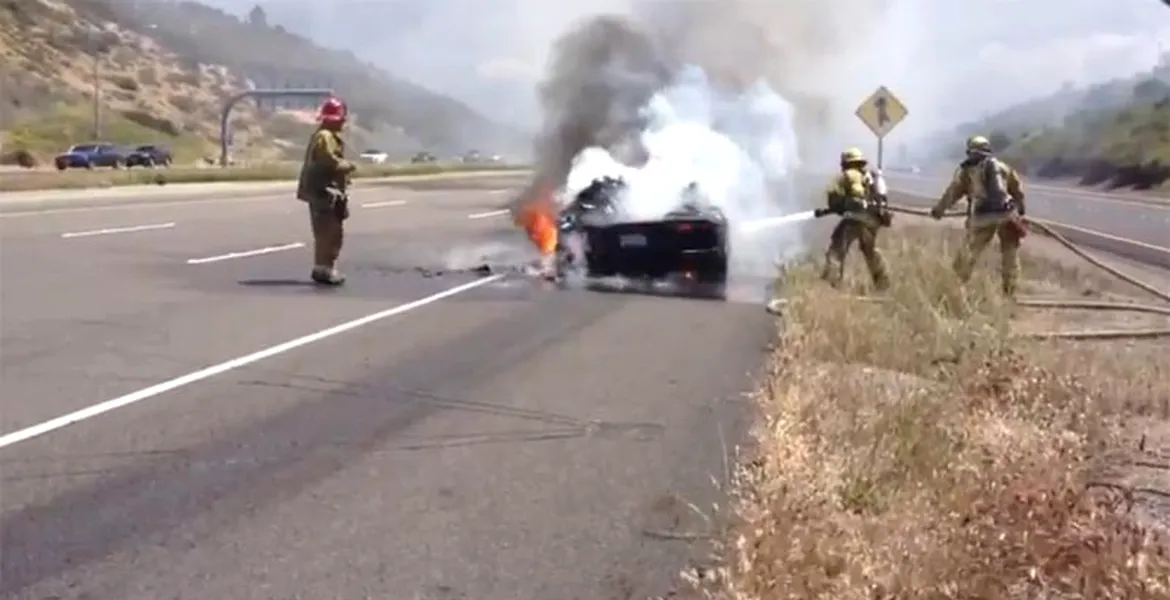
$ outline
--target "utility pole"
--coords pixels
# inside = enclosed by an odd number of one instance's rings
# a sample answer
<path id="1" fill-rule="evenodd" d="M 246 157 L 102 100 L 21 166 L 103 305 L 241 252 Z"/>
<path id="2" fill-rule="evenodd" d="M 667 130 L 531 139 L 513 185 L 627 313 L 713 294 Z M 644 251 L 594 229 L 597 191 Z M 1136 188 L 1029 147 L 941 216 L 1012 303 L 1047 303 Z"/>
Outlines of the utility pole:
<path id="1" fill-rule="evenodd" d="M 92 62 L 92 97 L 93 141 L 99 141 L 102 135 L 102 112 L 101 99 L 102 95 L 101 82 L 101 68 L 102 58 L 107 48 L 107 41 L 106 32 L 99 28 L 92 26 L 87 29 L 87 33 Z"/>
<path id="2" fill-rule="evenodd" d="M 8 66 L 0 66 L 0 131 L 5 131 L 9 123 L 9 114 L 12 109 L 13 99 L 9 97 L 7 93 L 8 77 Z"/>
<path id="3" fill-rule="evenodd" d="M 96 43 L 94 43 L 92 58 L 93 60 L 93 89 L 92 93 L 93 99 L 93 141 L 98 141 L 101 137 L 101 95 L 100 72 L 101 55 Z"/>

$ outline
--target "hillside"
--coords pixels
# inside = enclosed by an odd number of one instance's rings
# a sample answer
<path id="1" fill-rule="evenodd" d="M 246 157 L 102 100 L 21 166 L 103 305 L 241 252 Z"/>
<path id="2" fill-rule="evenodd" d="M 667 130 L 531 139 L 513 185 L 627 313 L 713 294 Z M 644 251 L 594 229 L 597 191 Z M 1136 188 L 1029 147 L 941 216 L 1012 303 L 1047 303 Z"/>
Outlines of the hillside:
<path id="1" fill-rule="evenodd" d="M 6 154 L 21 147 L 43 157 L 71 143 L 92 139 L 94 74 L 100 85 L 101 139 L 121 143 L 161 142 L 173 145 L 183 161 L 214 155 L 222 100 L 249 87 L 330 87 L 347 99 L 356 117 L 353 148 L 374 144 L 403 158 L 423 148 L 439 154 L 460 154 L 472 147 L 491 152 L 511 152 L 523 145 L 521 136 L 453 100 L 382 73 L 349 54 L 325 49 L 260 20 L 249 22 L 193 2 L 118 0 L 0 0 L 0 123 Z M 311 126 L 303 116 L 242 102 L 233 113 L 233 156 L 246 160 L 282 158 L 295 154 Z"/>
<path id="2" fill-rule="evenodd" d="M 1047 178 L 1074 178 L 1082 185 L 1141 190 L 1170 190 L 1170 58 L 1157 68 L 1139 76 L 1103 83 L 1084 89 L 1067 88 L 1058 94 L 1019 105 L 980 121 L 962 126 L 958 132 L 964 135 L 987 132 L 999 152 L 1033 176 Z"/>

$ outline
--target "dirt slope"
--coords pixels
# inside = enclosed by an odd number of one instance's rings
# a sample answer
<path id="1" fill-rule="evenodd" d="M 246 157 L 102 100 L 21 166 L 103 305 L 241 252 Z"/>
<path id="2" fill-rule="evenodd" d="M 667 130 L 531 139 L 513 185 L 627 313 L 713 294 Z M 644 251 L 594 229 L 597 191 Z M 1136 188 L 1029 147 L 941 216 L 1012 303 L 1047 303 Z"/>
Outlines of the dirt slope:
<path id="1" fill-rule="evenodd" d="M 405 156 L 423 148 L 443 153 L 460 153 L 473 143 L 487 151 L 494 143 L 515 142 L 518 136 L 453 100 L 397 80 L 376 71 L 353 56 L 325 49 L 266 24 L 249 23 L 198 3 L 94 0 L 0 0 L 0 123 L 6 153 L 21 147 L 43 158 L 69 144 L 93 138 L 93 93 L 96 73 L 102 112 L 101 139 L 121 143 L 165 142 L 174 146 L 184 161 L 213 155 L 219 132 L 219 112 L 224 99 L 261 81 L 261 85 L 332 87 L 349 100 L 358 119 L 354 146 L 376 144 Z M 260 110 L 253 102 L 239 105 L 232 119 L 236 156 L 249 160 L 287 157 L 300 145 L 310 126 L 277 110 Z"/>

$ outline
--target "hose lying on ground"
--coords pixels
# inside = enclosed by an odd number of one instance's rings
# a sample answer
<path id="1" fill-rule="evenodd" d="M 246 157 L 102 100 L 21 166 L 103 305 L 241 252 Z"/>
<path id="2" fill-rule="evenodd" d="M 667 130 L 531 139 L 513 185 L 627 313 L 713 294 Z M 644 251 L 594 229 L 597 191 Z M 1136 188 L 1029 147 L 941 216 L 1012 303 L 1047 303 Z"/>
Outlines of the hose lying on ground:
<path id="1" fill-rule="evenodd" d="M 1117 302 L 1066 300 L 1047 300 L 1022 298 L 1016 301 L 1016 306 L 1033 308 L 1139 312 L 1170 317 L 1170 306 Z M 1014 336 L 1031 339 L 1106 340 L 1135 339 L 1156 339 L 1170 337 L 1170 327 L 1164 328 L 1061 331 L 1027 333 Z M 1170 294 L 1124 273 L 1094 257 L 1047 224 L 1028 218 L 1024 218 L 1029 226 L 1052 238 L 1082 259 L 1116 277 L 1170 304 Z M 900 205 L 889 205 L 891 211 L 929 218 L 931 211 Z M 966 212 L 948 212 L 945 217 L 966 217 Z M 865 298 L 869 301 L 886 301 L 886 298 Z"/>
<path id="2" fill-rule="evenodd" d="M 1154 286 L 1133 277 L 1089 254 L 1058 231 L 1044 223 L 1025 217 L 1028 226 L 1052 238 L 1077 256 L 1121 280 L 1147 292 L 1165 302 L 1170 303 L 1170 294 Z M 1170 337 L 1170 328 L 1128 329 L 1035 332 L 1016 336 L 1037 339 L 1104 340 L 1133 339 L 1152 339 Z M 1100 302 L 1073 300 L 1050 300 L 1020 299 L 1016 304 L 1021 307 L 1059 309 L 1130 311 L 1170 316 L 1170 307 L 1114 302 Z M 906 206 L 890 206 L 892 211 L 926 217 L 930 216 L 930 211 Z M 966 212 L 949 212 L 946 217 L 966 217 Z"/>
<path id="3" fill-rule="evenodd" d="M 1103 262 L 1099 259 L 1089 254 L 1062 234 L 1045 223 L 1025 217 L 1025 221 L 1030 227 L 1038 230 L 1047 235 L 1081 258 L 1121 280 L 1143 290 L 1166 302 L 1170 303 L 1170 293 L 1159 289 L 1145 282 L 1138 280 Z M 898 205 L 890 205 L 890 209 L 895 212 L 926 217 L 930 216 L 931 211 Z M 966 217 L 966 212 L 948 212 L 945 217 Z"/>

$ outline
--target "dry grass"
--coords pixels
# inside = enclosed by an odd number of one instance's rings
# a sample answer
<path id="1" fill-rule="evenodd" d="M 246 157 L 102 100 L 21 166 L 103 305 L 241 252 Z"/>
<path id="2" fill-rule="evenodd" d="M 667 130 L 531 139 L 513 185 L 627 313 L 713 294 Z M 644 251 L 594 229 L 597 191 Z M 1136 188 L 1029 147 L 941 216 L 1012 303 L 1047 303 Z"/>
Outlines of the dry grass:
<path id="1" fill-rule="evenodd" d="M 1133 442 L 1136 416 L 1157 424 L 1170 418 L 1170 367 L 1164 359 L 1167 346 L 1149 342 L 1069 345 L 1065 342 L 1027 342 L 1009 337 L 1013 329 L 1036 317 L 1025 309 L 1008 307 L 999 299 L 991 268 L 960 292 L 948 267 L 955 245 L 934 230 L 929 234 L 913 231 L 891 234 L 885 241 L 887 256 L 899 276 L 888 303 L 868 303 L 848 294 L 830 293 L 807 266 L 789 272 L 784 293 L 790 298 L 779 345 L 757 399 L 763 419 L 757 430 L 757 457 L 740 472 L 736 502 L 738 523 L 720 554 L 722 567 L 700 587 L 708 596 L 739 599 L 814 598 L 850 599 L 917 598 L 1170 598 L 1170 558 L 1155 531 L 1127 512 L 1137 500 L 1157 497 L 1158 489 L 1142 495 L 1124 489 L 1131 466 L 1156 453 Z M 1031 285 L 1031 292 L 1065 290 L 1076 296 L 1105 283 L 1033 257 L 1029 274 L 1052 274 Z M 1170 470 L 1160 471 L 1170 492 Z"/>
<path id="2" fill-rule="evenodd" d="M 0 45 L 13 49 L 20 68 L 27 74 L 55 90 L 54 100 L 77 102 L 86 107 L 94 86 L 94 56 L 98 57 L 98 72 L 107 119 L 150 117 L 151 127 L 158 136 L 176 137 L 180 135 L 210 139 L 217 135 L 217 112 L 221 99 L 243 88 L 244 82 L 221 66 L 205 65 L 193 68 L 149 38 L 113 23 L 90 19 L 69 5 L 36 0 L 22 3 L 20 13 L 27 13 L 31 25 L 22 25 L 16 17 L 7 25 L 0 25 Z M 41 153 L 40 142 L 55 144 L 46 152 L 61 151 L 59 146 L 86 140 L 42 140 L 35 137 L 21 142 L 30 145 L 30 149 Z M 250 128 L 240 133 L 244 136 L 259 134 L 251 107 L 242 107 L 241 114 L 248 119 Z M 31 106 L 52 107 L 52 102 L 40 101 Z M 99 29 L 101 34 L 86 34 L 86 27 Z"/>

